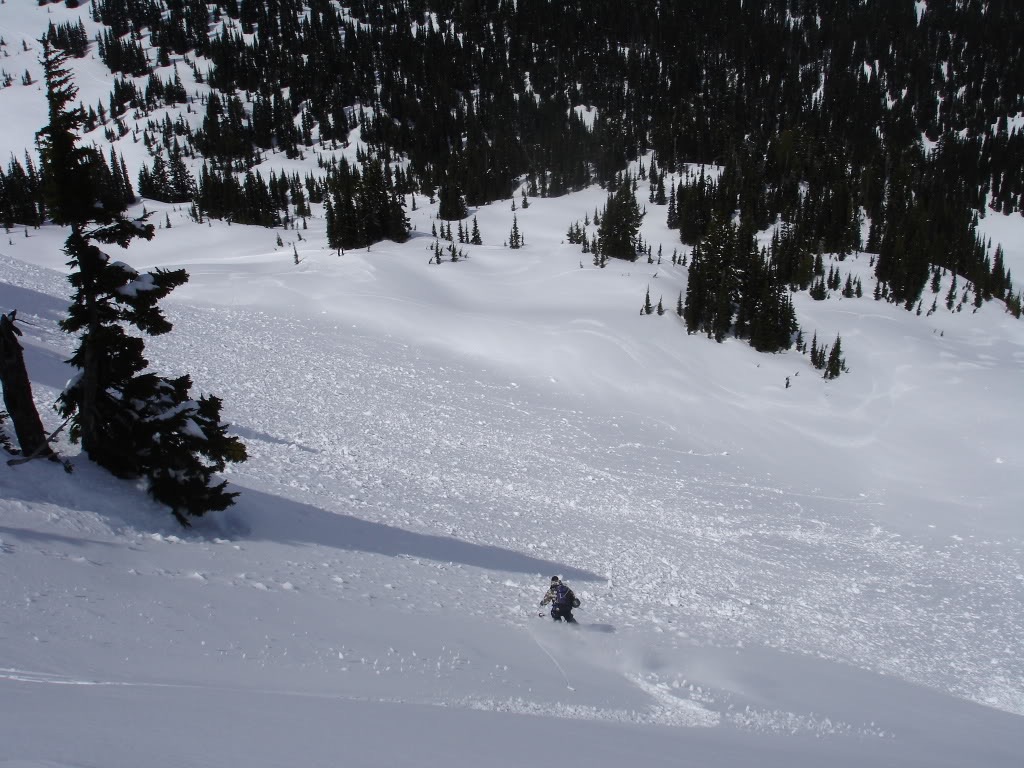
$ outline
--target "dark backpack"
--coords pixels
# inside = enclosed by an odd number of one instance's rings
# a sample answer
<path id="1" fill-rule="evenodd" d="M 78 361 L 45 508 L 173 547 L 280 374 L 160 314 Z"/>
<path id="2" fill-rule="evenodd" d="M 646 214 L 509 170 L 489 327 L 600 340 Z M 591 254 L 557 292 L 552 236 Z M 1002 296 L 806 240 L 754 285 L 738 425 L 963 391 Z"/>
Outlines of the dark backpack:
<path id="1" fill-rule="evenodd" d="M 575 608 L 579 607 L 580 602 L 575 596 L 572 590 L 564 584 L 560 584 L 555 588 L 554 599 L 554 603 L 559 606 L 564 607 L 571 607 Z"/>

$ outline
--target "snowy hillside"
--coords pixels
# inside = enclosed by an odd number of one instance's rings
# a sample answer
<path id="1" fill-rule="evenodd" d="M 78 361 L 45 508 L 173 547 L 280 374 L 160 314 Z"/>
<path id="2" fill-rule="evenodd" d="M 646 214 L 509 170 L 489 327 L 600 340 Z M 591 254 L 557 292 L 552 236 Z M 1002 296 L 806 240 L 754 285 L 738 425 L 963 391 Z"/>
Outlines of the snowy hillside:
<path id="1" fill-rule="evenodd" d="M 741 342 L 689 336 L 673 310 L 687 272 L 667 259 L 680 242 L 655 209 L 643 220 L 643 238 L 666 253 L 661 264 L 615 262 L 600 270 L 564 239 L 567 228 L 605 203 L 606 191 L 595 188 L 514 211 L 527 246 L 504 249 L 514 218 L 508 201 L 475 210 L 484 242 L 459 263 L 430 264 L 433 205 L 419 197 L 410 242 L 336 255 L 317 214 L 302 233 L 190 220 L 183 207 L 146 203 L 160 227 L 154 240 L 116 255 L 137 268 L 186 267 L 192 279 L 163 304 L 176 329 L 146 343 L 155 370 L 191 374 L 199 390 L 216 394 L 251 457 L 228 474 L 239 503 L 185 531 L 138 486 L 108 476 L 61 442 L 76 471 L 41 461 L 0 470 L 0 767 L 101 766 L 591 766 L 1017 766 L 1024 747 L 1024 524 L 1022 515 L 1024 326 L 994 303 L 921 317 L 870 297 L 874 279 L 866 253 L 836 264 L 865 283 L 865 298 L 794 299 L 803 331 L 828 341 L 841 333 L 850 373 L 828 383 L 795 351 L 763 356 Z M 70 339 L 57 328 L 69 302 L 60 229 L 13 229 L 0 242 L 0 312 L 17 308 L 37 403 L 49 430 L 61 423 L 50 407 L 69 376 Z M 0 89 L 0 149 L 20 157 L 46 117 L 39 85 Z M 555 625 L 536 607 L 552 573 L 565 577 L 582 600 L 578 628 Z M 32 38 L 39 18 L 12 10 L 0 5 L 0 27 L 18 71 L 39 68 L 17 41 Z M 981 226 L 1004 245 L 1013 273 L 1024 275 L 1024 223 L 1021 218 L 990 215 Z M 97 61 L 78 62 L 83 99 L 95 101 L 109 86 Z M 669 310 L 663 316 L 639 314 L 647 290 Z"/>

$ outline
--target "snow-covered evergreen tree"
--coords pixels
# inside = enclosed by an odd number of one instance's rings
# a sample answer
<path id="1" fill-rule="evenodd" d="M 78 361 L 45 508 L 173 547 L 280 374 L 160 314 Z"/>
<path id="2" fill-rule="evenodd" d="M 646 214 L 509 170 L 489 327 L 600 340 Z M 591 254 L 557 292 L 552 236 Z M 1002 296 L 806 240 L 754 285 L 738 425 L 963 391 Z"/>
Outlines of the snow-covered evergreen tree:
<path id="1" fill-rule="evenodd" d="M 43 41 L 43 61 L 51 121 L 40 133 L 40 149 L 48 209 L 53 222 L 72 228 L 64 246 L 72 271 L 69 278 L 74 291 L 68 316 L 60 325 L 65 332 L 78 335 L 79 344 L 69 362 L 79 371 L 61 394 L 57 408 L 71 420 L 71 438 L 80 441 L 87 456 L 119 477 L 148 477 L 153 497 L 169 505 L 179 521 L 229 506 L 234 495 L 224 491 L 224 482 L 211 486 L 212 475 L 228 462 L 245 460 L 245 446 L 219 423 L 220 401 L 213 397 L 190 400 L 188 376 L 169 380 L 149 371 L 142 338 L 128 333 L 129 327 L 149 336 L 167 333 L 172 329 L 157 303 L 189 278 L 184 270 L 156 270 L 142 274 L 105 253 L 99 245 L 127 246 L 136 238 L 152 239 L 154 227 L 141 219 L 129 220 L 121 209 L 107 205 L 96 192 L 96 155 L 78 145 L 78 131 L 84 118 L 81 109 L 70 106 L 78 95 L 62 54 Z"/>

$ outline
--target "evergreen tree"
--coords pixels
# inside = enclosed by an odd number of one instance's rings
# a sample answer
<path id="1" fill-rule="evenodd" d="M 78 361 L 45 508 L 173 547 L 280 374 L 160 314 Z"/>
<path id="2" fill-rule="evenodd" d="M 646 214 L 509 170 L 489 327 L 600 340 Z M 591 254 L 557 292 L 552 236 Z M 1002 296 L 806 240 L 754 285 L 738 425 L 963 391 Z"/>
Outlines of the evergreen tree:
<path id="1" fill-rule="evenodd" d="M 627 181 L 608 197 L 604 212 L 600 219 L 598 238 L 601 255 L 634 261 L 638 254 L 638 232 L 642 217 L 631 183 Z"/>
<path id="2" fill-rule="evenodd" d="M 824 378 L 828 381 L 839 377 L 845 368 L 845 363 L 842 357 L 841 340 L 838 334 L 835 342 L 831 347 L 825 367 Z"/>
<path id="3" fill-rule="evenodd" d="M 47 38 L 40 40 L 43 49 L 43 63 L 47 94 L 49 123 L 36 134 L 41 158 L 42 190 L 50 218 L 55 224 L 81 227 L 98 214 L 109 222 L 116 212 L 95 211 L 94 204 L 99 196 L 96 187 L 96 165 L 98 161 L 95 152 L 79 145 L 78 134 L 85 120 L 84 112 L 80 106 L 71 106 L 77 98 L 77 89 L 73 84 L 71 72 L 66 68 L 66 55 L 51 46 Z"/>
<path id="4" fill-rule="evenodd" d="M 843 297 L 848 298 L 852 298 L 855 294 L 853 281 L 852 276 L 848 273 L 842 292 Z"/>
<path id="5" fill-rule="evenodd" d="M 666 224 L 669 229 L 679 229 L 679 219 L 677 211 L 675 189 L 674 185 L 669 188 L 668 206 Z"/>
<path id="6" fill-rule="evenodd" d="M 440 188 L 439 198 L 438 218 L 448 221 L 464 219 L 469 215 L 461 187 L 449 180 Z"/>
<path id="7" fill-rule="evenodd" d="M 80 371 L 59 397 L 59 411 L 71 420 L 71 438 L 80 441 L 87 456 L 119 477 L 147 477 L 152 496 L 169 507 L 184 526 L 190 517 L 228 506 L 236 494 L 225 492 L 224 483 L 210 486 L 212 473 L 223 468 L 226 461 L 244 461 L 245 447 L 219 423 L 220 401 L 206 397 L 197 403 L 188 397 L 189 378 L 169 380 L 147 371 L 143 339 L 126 332 L 130 327 L 150 336 L 166 333 L 172 328 L 157 305 L 159 301 L 188 279 L 184 270 L 156 270 L 142 275 L 120 261 L 113 261 L 98 245 L 128 246 L 134 238 L 152 239 L 153 225 L 123 217 L 123 209 L 105 204 L 96 187 L 96 157 L 78 145 L 78 131 L 84 118 L 81 110 L 69 107 L 77 93 L 62 55 L 43 41 L 43 57 L 50 121 L 40 132 L 40 153 L 46 179 L 48 206 L 53 221 L 72 228 L 64 248 L 72 271 L 69 280 L 74 290 L 68 316 L 60 325 L 65 332 L 79 335 L 79 343 L 69 363 Z"/>
<path id="8" fill-rule="evenodd" d="M 517 217 L 514 216 L 512 228 L 510 233 L 508 246 L 512 249 L 519 249 L 522 245 L 522 238 L 518 226 Z"/>
<path id="9" fill-rule="evenodd" d="M 653 313 L 654 309 L 651 302 L 649 286 L 647 289 L 643 306 L 641 310 L 641 314 L 649 315 Z"/>
<path id="10" fill-rule="evenodd" d="M 820 301 L 825 300 L 828 296 L 828 291 L 825 279 L 820 277 L 812 284 L 809 293 L 810 297 L 816 301 Z"/>

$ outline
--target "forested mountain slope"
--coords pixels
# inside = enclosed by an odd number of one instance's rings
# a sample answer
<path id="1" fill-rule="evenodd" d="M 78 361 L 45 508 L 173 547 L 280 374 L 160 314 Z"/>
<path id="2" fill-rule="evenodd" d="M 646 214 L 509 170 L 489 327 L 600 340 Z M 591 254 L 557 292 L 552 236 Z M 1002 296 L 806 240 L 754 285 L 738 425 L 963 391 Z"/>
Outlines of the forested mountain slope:
<path id="1" fill-rule="evenodd" d="M 308 204 L 327 201 L 334 245 L 352 248 L 408 232 L 401 208 L 415 195 L 461 197 L 471 206 L 506 198 L 521 188 L 533 196 L 555 196 L 597 182 L 615 191 L 628 161 L 653 151 L 652 215 L 664 215 L 686 244 L 700 244 L 720 221 L 739 227 L 738 257 L 722 261 L 722 270 L 750 269 L 749 233 L 782 222 L 786 229 L 762 281 L 807 290 L 824 274 L 814 256 L 866 250 L 876 254 L 881 297 L 916 307 L 933 272 L 954 272 L 976 289 L 977 301 L 998 298 L 1019 314 L 1021 304 L 999 246 L 977 237 L 976 217 L 1019 212 L 1024 208 L 1024 139 L 1022 135 L 1024 10 L 1012 2 L 878 0 L 721 2 L 499 0 L 408 2 L 97 0 L 72 12 L 55 12 L 50 39 L 73 56 L 98 55 L 115 77 L 109 97 L 86 103 L 91 138 L 142 141 L 152 156 L 141 178 L 112 168 L 113 183 L 126 195 L 138 177 L 138 193 L 153 199 L 195 201 L 197 213 L 277 227 L 308 215 Z M 0 213 L 7 225 L 42 220 L 41 199 L 31 206 L 36 175 L 16 150 L 0 191 Z M 321 157 L 320 173 L 269 179 L 259 164 L 277 152 Z M 350 163 L 323 152 L 348 142 L 354 129 L 369 148 Z M 685 172 L 687 162 L 723 168 L 714 178 Z M 7 71 L 5 83 L 17 88 L 18 71 Z M 608 255 L 635 259 L 629 248 Z M 7 39 L 9 53 L 24 41 Z"/>

